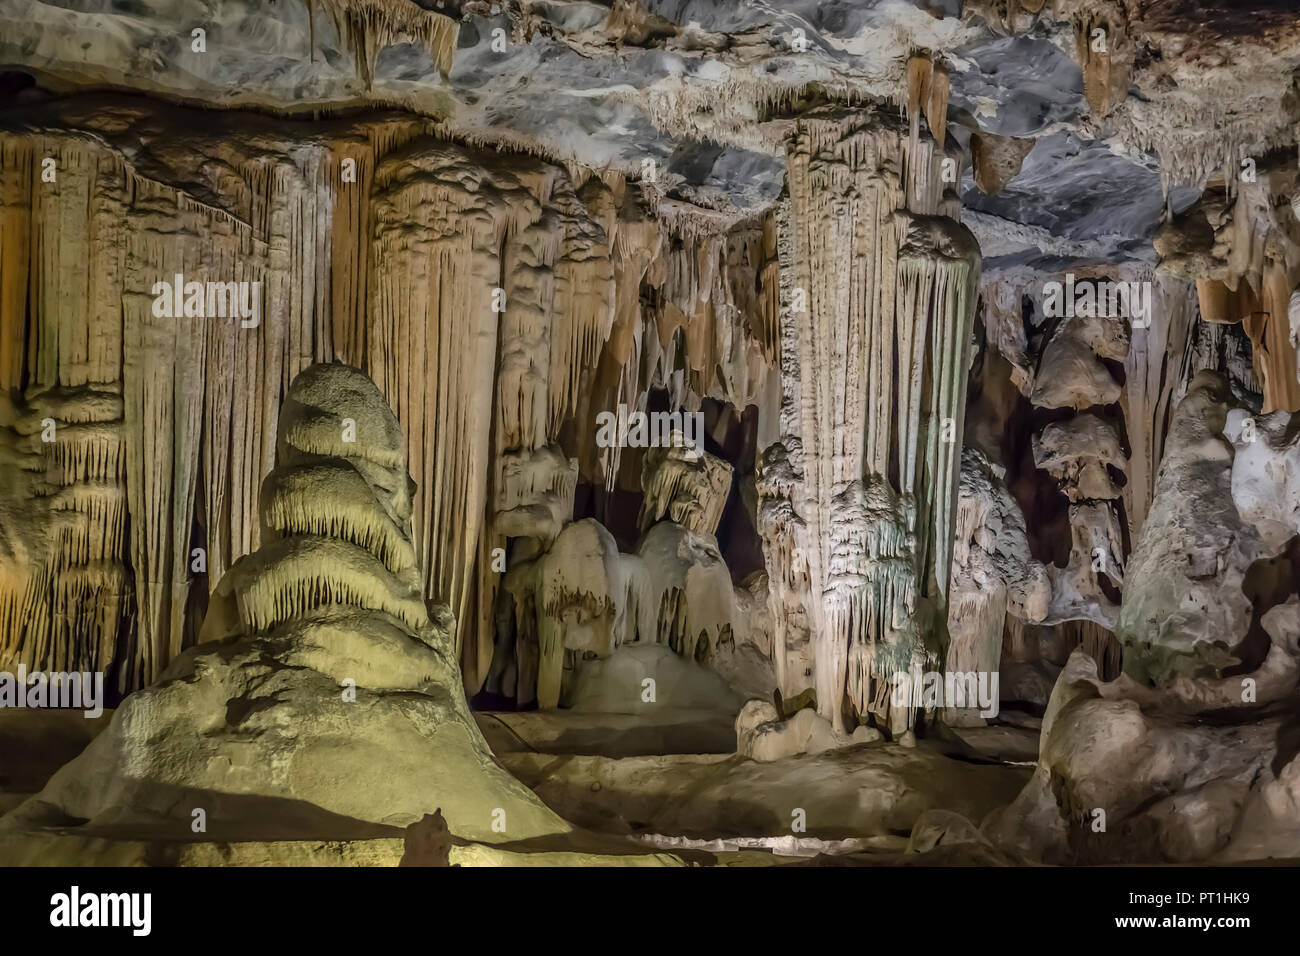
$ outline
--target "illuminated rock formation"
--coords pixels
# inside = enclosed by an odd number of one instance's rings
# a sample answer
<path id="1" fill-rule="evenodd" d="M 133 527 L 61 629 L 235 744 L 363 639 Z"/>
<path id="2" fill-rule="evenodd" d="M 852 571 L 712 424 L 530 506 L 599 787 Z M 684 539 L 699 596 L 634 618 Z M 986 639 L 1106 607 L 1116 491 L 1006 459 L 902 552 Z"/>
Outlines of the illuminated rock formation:
<path id="1" fill-rule="evenodd" d="M 726 462 L 706 452 L 692 452 L 680 445 L 648 449 L 643 461 L 642 483 L 645 494 L 642 507 L 640 523 L 643 529 L 664 516 L 694 532 L 713 535 L 716 531 L 731 488 L 732 467 Z"/>
<path id="2" fill-rule="evenodd" d="M 1259 157 L 1291 135 L 1285 129 L 1295 123 L 1297 106 L 1289 92 L 1289 77 L 1300 55 L 1300 30 L 1292 11 L 1266 1 L 1213 9 L 1191 0 L 1141 4 L 1120 0 L 979 0 L 966 5 L 998 33 L 1024 34 L 1036 24 L 1055 34 L 1083 73 L 1083 89 L 1090 112 L 1129 147 L 1158 153 L 1162 181 L 1167 185 L 1202 182 L 1218 168 L 1236 169 L 1245 156 Z"/>
<path id="3" fill-rule="evenodd" d="M 1020 170 L 1026 156 L 1033 148 L 1034 140 L 1000 136 L 986 132 L 971 134 L 971 160 L 975 182 L 983 193 L 992 195 L 1001 191 Z"/>
<path id="4" fill-rule="evenodd" d="M 513 633 L 518 677 L 518 700 L 523 704 L 535 698 L 541 708 L 555 708 L 560 702 L 566 659 L 577 655 L 609 656 L 628 627 L 635 627 L 636 607 L 629 612 L 629 599 L 638 596 L 633 576 L 641 578 L 639 565 L 629 556 L 620 555 L 611 534 L 596 521 L 589 519 L 571 524 L 557 537 L 549 551 L 534 561 L 511 568 L 504 585 L 511 598 L 513 613 L 506 623 Z"/>
<path id="5" fill-rule="evenodd" d="M 1294 691 L 1300 667 L 1293 655 L 1281 650 L 1260 671 L 1223 680 L 1224 687 L 1189 679 L 1165 692 L 1153 692 L 1124 677 L 1106 684 L 1098 679 L 1094 661 L 1077 651 L 1056 685 L 1043 724 L 1042 748 L 1035 775 L 1017 799 L 986 822 L 985 831 L 999 846 L 1021 858 L 1061 863 L 1098 863 L 1137 859 L 1177 863 L 1291 857 L 1300 847 L 1300 803 L 1296 798 L 1296 757 L 1277 747 L 1283 718 L 1260 713 L 1264 705 Z M 1234 708 L 1240 722 L 1206 721 L 1197 715 L 1226 706 Z"/>
<path id="6" fill-rule="evenodd" d="M 431 618 L 422 599 L 410 535 L 411 491 L 400 425 L 373 384 L 358 370 L 342 365 L 312 365 L 294 379 L 280 419 L 277 463 L 261 492 L 262 546 L 237 561 L 217 587 L 204 625 L 203 642 L 174 660 L 157 683 L 129 697 L 83 754 L 61 769 L 40 794 L 4 820 L 7 831 L 76 820 L 89 834 L 145 826 L 158 838 L 188 835 L 200 809 L 209 834 L 277 833 L 282 840 L 314 818 L 406 826 L 440 807 L 457 837 L 489 842 L 522 841 L 571 829 L 495 763 L 466 708 L 452 652 L 451 632 L 444 610 Z"/>
<path id="7" fill-rule="evenodd" d="M 731 638 L 738 626 L 733 589 L 730 574 L 711 535 L 697 533 L 675 522 L 665 521 L 654 525 L 638 545 L 637 555 L 644 569 L 646 596 L 652 616 L 642 617 L 641 638 L 666 644 L 688 659 L 704 662 L 713 659 L 722 640 Z M 646 625 L 654 621 L 653 631 Z"/>
<path id="8" fill-rule="evenodd" d="M 71 387 L 32 387 L 22 405 L 0 397 L 0 558 L 0 670 L 15 671 L 20 664 L 31 671 L 108 670 L 119 652 L 118 643 L 134 605 L 126 552 L 126 503 L 123 482 L 122 398 L 114 385 L 85 384 Z"/>
<path id="9" fill-rule="evenodd" d="M 877 729 L 859 725 L 850 735 L 834 730 L 829 721 L 810 709 L 802 709 L 787 720 L 781 720 L 774 707 L 766 701 L 750 700 L 737 718 L 738 754 L 759 761 L 768 762 L 799 754 L 816 754 L 858 744 L 879 741 L 883 735 Z"/>
<path id="10" fill-rule="evenodd" d="M 572 818 L 691 852 L 690 862 L 783 862 L 783 854 L 843 853 L 844 862 L 1235 860 L 1296 852 L 1297 773 L 1288 743 L 1300 665 L 1300 357 L 1300 16 L 1283 0 L 800 0 L 544 0 L 0 0 L 0 703 L 13 668 L 104 671 L 115 715 L 80 757 L 49 778 L 94 732 L 0 705 L 0 854 L 61 863 L 70 851 L 98 860 L 397 862 L 408 825 L 413 862 L 441 807 L 437 862 L 592 862 L 581 836 L 497 765 L 485 744 Z M 816 814 L 810 836 L 789 834 L 794 807 Z"/>
<path id="11" fill-rule="evenodd" d="M 804 525 L 803 535 L 789 538 L 803 556 L 797 573 L 788 558 L 768 567 L 772 579 L 788 583 L 793 575 L 807 573 L 809 620 L 819 712 L 841 730 L 847 714 L 862 722 L 873 712 L 903 733 L 910 721 L 906 713 L 887 718 L 885 685 L 890 675 L 940 654 L 931 621 L 945 613 L 972 323 L 980 260 L 974 238 L 951 218 L 956 200 L 944 194 L 940 151 L 932 140 L 912 135 L 883 115 L 828 111 L 801 117 L 790 140 L 790 251 L 794 281 L 787 318 L 798 331 L 798 415 L 782 422 L 787 461 L 797 446 L 802 460 L 793 465 L 790 510 Z M 789 523 L 768 506 L 769 522 Z"/>
<path id="12" fill-rule="evenodd" d="M 1292 427 L 1292 416 L 1279 412 L 1264 416 L 1252 416 L 1240 408 L 1229 411 L 1223 432 L 1234 444 L 1231 485 L 1231 494 L 1241 520 L 1257 529 L 1263 547 L 1270 555 L 1283 552 L 1292 537 L 1300 533 L 1300 440 Z"/>
<path id="13" fill-rule="evenodd" d="M 108 469 L 79 479 L 78 508 L 91 508 L 88 481 L 104 499 L 105 538 L 57 561 L 96 568 L 82 574 L 87 634 L 54 635 L 50 658 L 106 667 L 119 640 L 117 622 L 130 621 L 114 666 L 124 691 L 148 684 L 193 638 L 211 589 L 238 555 L 258 547 L 257 484 L 273 463 L 278 405 L 291 377 L 312 361 L 344 360 L 365 368 L 399 414 L 416 478 L 412 539 L 425 597 L 449 603 L 457 617 L 457 652 L 470 692 L 482 687 L 492 660 L 495 598 L 508 539 L 529 540 L 536 555 L 571 521 L 578 478 L 614 482 L 619 452 L 594 447 L 594 416 L 623 402 L 638 408 L 650 387 L 670 387 L 680 405 L 710 394 L 748 403 L 763 389 L 775 283 L 761 222 L 733 230 L 734 218 L 701 216 L 611 176 L 612 186 L 527 156 L 497 157 L 430 136 L 427 123 L 395 115 L 298 128 L 304 147 L 279 123 L 238 113 L 215 117 L 176 149 L 167 130 L 194 123 L 193 113 L 164 107 L 74 100 L 61 107 L 62 133 L 37 132 L 21 111 L 7 119 L 3 140 L 4 295 L 0 297 L 0 351 L 8 388 L 93 390 L 86 415 L 100 415 L 98 394 L 120 395 L 120 437 L 75 468 Z M 262 303 L 258 320 L 159 314 L 157 284 L 179 276 L 184 284 L 235 280 L 256 286 Z M 28 592 L 30 571 L 15 570 L 2 586 L 14 608 L 31 607 L 32 633 L 53 627 Z M 58 455 L 89 425 L 70 411 L 76 426 L 48 453 Z M 8 625 L 0 647 L 38 645 Z M 643 282 L 659 300 L 643 313 L 637 302 Z M 55 277 L 80 271 L 94 280 L 69 287 Z M 29 346 L 22 344 L 27 312 L 36 322 Z M 43 182 L 46 156 L 55 164 L 56 180 Z M 12 414 L 40 423 L 35 405 Z M 203 168 L 230 170 L 211 179 Z"/>
<path id="14" fill-rule="evenodd" d="M 954 554 L 949 594 L 947 627 L 949 638 L 944 670 L 949 673 L 993 673 L 999 670 L 1004 629 L 1008 616 L 1033 623 L 1047 618 L 1052 594 L 1049 576 L 1042 564 L 1032 558 L 1026 536 L 1024 518 L 1003 485 L 1001 470 L 972 447 L 963 451 L 954 540 Z M 970 722 L 978 707 L 948 708 L 945 715 L 949 722 Z"/>
<path id="15" fill-rule="evenodd" d="M 1161 269 L 1195 280 L 1203 321 L 1221 324 L 1240 323 L 1252 345 L 1253 373 L 1263 395 L 1263 411 L 1300 411 L 1300 359 L 1290 317 L 1292 296 L 1300 282 L 1300 224 L 1292 211 L 1291 201 L 1297 190 L 1297 174 L 1291 164 L 1279 165 L 1246 155 L 1239 168 L 1227 164 L 1194 206 L 1165 224 L 1154 243 L 1162 258 Z"/>
<path id="16" fill-rule="evenodd" d="M 1224 434 L 1231 397 L 1221 376 L 1211 372 L 1199 372 L 1175 413 L 1150 512 L 1134 544 L 1127 568 L 1129 581 L 1115 634 L 1125 647 L 1124 671 L 1137 679 L 1165 683 L 1178 674 L 1197 676 L 1238 662 L 1233 650 L 1245 639 L 1251 620 L 1251 603 L 1242 590 L 1249 564 L 1263 555 L 1258 530 L 1243 521 L 1233 500 L 1233 447 Z"/>
<path id="17" fill-rule="evenodd" d="M 620 554 L 611 534 L 595 520 L 587 519 L 566 526 L 546 553 L 507 572 L 504 587 L 509 597 L 497 631 L 510 639 L 497 647 L 500 656 L 513 659 L 517 701 L 531 702 L 535 685 L 538 705 L 544 709 L 554 708 L 567 698 L 566 687 L 594 661 L 611 657 L 619 645 L 662 645 L 694 664 L 716 665 L 743 681 L 757 676 L 764 685 L 770 682 L 741 659 L 752 642 L 749 621 L 742 627 L 730 574 L 712 535 L 669 520 L 656 523 L 641 540 L 635 554 Z M 731 693 L 723 690 L 720 699 L 730 705 Z M 598 690 L 588 689 L 586 697 L 600 696 Z"/>
<path id="18" fill-rule="evenodd" d="M 1123 388 L 1103 360 L 1118 362 L 1127 359 L 1131 341 L 1134 303 L 1108 302 L 1109 290 L 1120 288 L 1112 280 L 1088 278 L 1077 282 L 1069 275 L 1055 286 L 1064 315 L 1045 344 L 1029 399 L 1035 405 L 1050 409 L 1071 408 L 1078 414 L 1047 425 L 1033 442 L 1035 464 L 1056 478 L 1069 502 L 1071 545 L 1067 567 L 1047 569 L 1052 581 L 1052 604 L 1047 618 L 1054 623 L 1083 619 L 1113 630 L 1118 606 L 1114 593 L 1123 583 L 1124 540 L 1118 488 L 1110 474 L 1123 475 L 1127 469 L 1115 426 L 1093 411 L 1118 402 Z"/>

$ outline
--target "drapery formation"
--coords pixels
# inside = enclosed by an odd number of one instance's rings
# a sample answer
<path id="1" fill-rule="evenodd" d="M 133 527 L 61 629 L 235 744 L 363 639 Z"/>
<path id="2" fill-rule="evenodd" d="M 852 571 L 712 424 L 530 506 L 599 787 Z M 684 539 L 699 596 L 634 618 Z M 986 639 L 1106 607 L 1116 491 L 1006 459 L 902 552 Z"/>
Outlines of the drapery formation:
<path id="1" fill-rule="evenodd" d="M 762 514 L 777 631 L 790 641 L 806 613 L 819 711 L 842 729 L 845 719 L 887 714 L 887 679 L 914 663 L 934 663 L 941 649 L 952 541 L 972 325 L 980 259 L 975 239 L 954 219 L 959 203 L 943 186 L 943 150 L 896 118 L 879 113 L 826 109 L 798 119 L 788 145 L 790 200 L 784 235 L 793 281 L 783 292 L 792 339 L 783 345 L 783 377 L 798 379 L 785 391 L 782 440 L 765 452 Z M 782 693 L 798 693 L 801 676 L 786 663 Z M 794 546 L 772 547 L 778 537 Z"/>
<path id="2" fill-rule="evenodd" d="M 0 138 L 0 384 L 10 397 L 3 414 L 6 534 L 0 558 L 0 664 L 116 670 L 122 691 L 145 686 L 194 636 L 209 590 L 237 558 L 259 547 L 257 491 L 276 461 L 276 413 L 293 376 L 313 362 L 340 361 L 366 370 L 401 419 L 415 480 L 413 538 L 426 598 L 451 605 L 468 689 L 480 687 L 492 653 L 491 609 L 500 573 L 491 556 L 509 538 L 535 539 L 543 548 L 570 518 L 580 459 L 588 481 L 613 481 L 620 450 L 595 447 L 593 417 L 621 402 L 644 409 L 648 387 L 665 387 L 677 405 L 712 396 L 744 405 L 761 391 L 775 334 L 775 275 L 770 228 L 682 206 L 646 188 L 517 154 L 489 153 L 446 141 L 426 121 L 394 115 L 293 126 L 251 115 L 204 113 L 92 97 L 60 104 L 58 119 L 10 114 Z M 230 315 L 239 301 L 261 303 L 255 316 Z"/>

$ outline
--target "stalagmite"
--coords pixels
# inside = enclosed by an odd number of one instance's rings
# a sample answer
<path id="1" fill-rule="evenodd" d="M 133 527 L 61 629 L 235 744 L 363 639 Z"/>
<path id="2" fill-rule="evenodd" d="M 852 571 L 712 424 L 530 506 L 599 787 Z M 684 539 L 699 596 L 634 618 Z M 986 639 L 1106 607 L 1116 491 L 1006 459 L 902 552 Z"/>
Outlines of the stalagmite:
<path id="1" fill-rule="evenodd" d="M 561 701 L 566 660 L 576 654 L 610 655 L 625 628 L 633 625 L 636 608 L 628 603 L 637 596 L 632 579 L 636 570 L 635 564 L 621 556 L 611 535 L 596 521 L 589 519 L 568 525 L 544 555 L 525 565 L 518 565 L 510 571 L 504 586 L 513 604 L 512 626 L 515 639 L 515 652 L 519 657 L 519 702 L 531 701 L 534 690 L 539 708 L 554 709 Z"/>
<path id="2" fill-rule="evenodd" d="M 751 644 L 748 623 L 740 620 L 730 575 L 709 527 L 715 526 L 731 478 L 723 462 L 689 461 L 678 448 L 667 448 L 661 456 L 647 456 L 651 488 L 645 501 L 655 500 L 656 476 L 677 475 L 670 494 L 660 496 L 670 517 L 653 524 L 643 536 L 634 554 L 620 554 L 611 533 L 591 518 L 569 524 L 538 558 L 513 566 L 503 583 L 508 607 L 499 615 L 498 626 L 511 640 L 498 645 L 498 652 L 515 655 L 516 697 L 521 703 L 532 700 L 534 680 L 539 708 L 551 710 L 567 700 L 571 682 L 586 675 L 584 660 L 608 659 L 619 645 L 661 644 L 690 661 L 730 670 L 749 667 L 736 643 Z M 602 696 L 595 677 L 582 692 L 588 698 Z M 672 470 L 672 462 L 698 467 Z M 739 679 L 750 680 L 750 674 L 734 673 Z"/>
<path id="3" fill-rule="evenodd" d="M 996 673 L 999 669 L 1004 628 L 1008 616 L 1029 622 L 1042 621 L 1048 614 L 1052 588 L 1044 566 L 1032 558 L 1020 509 L 1002 484 L 1003 471 L 973 448 L 964 449 L 955 526 L 954 553 L 947 618 L 949 640 L 945 662 L 946 673 Z M 951 724 L 982 723 L 977 705 L 957 708 L 948 706 L 944 718 Z"/>
<path id="4" fill-rule="evenodd" d="M 314 819 L 350 820 L 359 834 L 366 823 L 405 826 L 440 807 L 458 838 L 493 843 L 564 837 L 572 830 L 495 762 L 469 714 L 460 690 L 446 611 L 431 618 L 422 603 L 417 569 L 390 570 L 383 542 L 394 533 L 410 547 L 409 479 L 397 420 L 362 372 L 344 365 L 315 365 L 293 380 L 281 419 L 278 461 L 263 502 L 265 514 L 285 514 L 279 527 L 266 527 L 269 543 L 239 560 L 218 585 L 204 627 L 206 640 L 171 663 L 163 680 L 127 698 L 105 730 L 33 799 L 2 819 L 0 839 L 17 840 L 52 821 L 101 836 L 144 828 L 155 838 L 191 838 L 191 808 L 203 807 L 208 838 L 247 839 L 250 833 L 290 840 Z M 331 521 L 336 495 L 348 504 L 352 532 L 324 538 L 316 533 Z M 368 547 L 357 540 L 366 510 L 378 525 Z M 300 471 L 331 492 L 298 495 Z M 336 444 L 350 419 L 358 424 L 355 443 Z M 267 499 L 292 499 L 292 509 Z M 111 852 L 111 841 L 100 841 L 100 852 Z"/>
<path id="5" fill-rule="evenodd" d="M 1232 398 L 1221 375 L 1207 371 L 1197 374 L 1175 412 L 1150 511 L 1133 548 L 1126 571 L 1129 582 L 1115 632 L 1124 644 L 1124 672 L 1139 680 L 1164 684 L 1179 674 L 1198 676 L 1207 668 L 1224 668 L 1236 662 L 1235 649 L 1246 639 L 1252 616 L 1251 603 L 1242 590 L 1250 563 L 1264 554 L 1258 530 L 1243 521 L 1233 500 L 1233 446 L 1223 434 Z"/>
<path id="6" fill-rule="evenodd" d="M 773 619 L 772 657 L 775 667 L 778 692 L 786 697 L 795 697 L 811 688 L 814 663 L 810 616 L 811 597 L 806 555 L 809 551 L 805 524 L 796 509 L 794 497 L 800 490 L 785 443 L 778 442 L 771 445 L 762 459 L 759 484 L 758 531 L 762 539 L 769 584 L 769 612 Z M 797 445 L 797 439 L 787 438 L 788 444 Z"/>
<path id="7" fill-rule="evenodd" d="M 671 521 L 662 521 L 651 528 L 638 545 L 637 554 L 643 569 L 644 580 L 638 626 L 638 637 L 667 645 L 688 659 L 706 662 L 715 658 L 720 640 L 731 636 L 738 626 L 730 575 L 711 534 L 697 531 Z"/>
<path id="8" fill-rule="evenodd" d="M 1231 486 L 1233 498 L 1242 521 L 1256 527 L 1266 551 L 1275 554 L 1282 552 L 1292 537 L 1300 533 L 1300 442 L 1293 424 L 1294 417 L 1281 412 L 1255 418 L 1240 410 L 1233 410 L 1225 423 L 1225 433 L 1234 443 Z"/>
<path id="9" fill-rule="evenodd" d="M 874 742 L 881 739 L 881 733 L 873 728 L 859 726 L 849 735 L 833 729 L 828 720 L 810 709 L 802 709 L 787 720 L 782 720 L 772 704 L 762 700 L 749 700 L 737 718 L 737 754 L 759 761 L 768 762 L 799 754 L 815 754 L 857 744 Z"/>
<path id="10" fill-rule="evenodd" d="M 1170 863 L 1225 862 L 1259 855 L 1262 843 L 1284 848 L 1289 855 L 1300 843 L 1293 805 L 1288 807 L 1287 786 L 1295 778 L 1296 760 L 1278 745 L 1282 719 L 1259 712 L 1261 704 L 1241 705 L 1241 678 L 1234 679 L 1237 699 L 1232 710 L 1216 710 L 1229 700 L 1214 693 L 1213 681 L 1187 679 L 1179 692 L 1149 690 L 1124 676 L 1106 683 L 1098 677 L 1094 661 L 1077 651 L 1063 672 L 1044 718 L 1042 746 L 1034 776 L 1017 799 L 988 819 L 982 830 L 997 844 L 1025 859 L 1056 863 L 1094 864 L 1139 858 Z M 1093 826 L 1097 807 L 1105 809 L 1105 826 Z"/>

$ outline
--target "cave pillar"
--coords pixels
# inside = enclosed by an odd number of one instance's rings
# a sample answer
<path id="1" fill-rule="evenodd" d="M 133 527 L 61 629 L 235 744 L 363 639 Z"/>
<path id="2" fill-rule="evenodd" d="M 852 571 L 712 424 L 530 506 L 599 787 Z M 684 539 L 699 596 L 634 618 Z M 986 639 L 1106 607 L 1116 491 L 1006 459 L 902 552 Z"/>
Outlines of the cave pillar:
<path id="1" fill-rule="evenodd" d="M 954 167 L 929 137 L 920 137 L 896 116 L 867 111 L 818 110 L 799 119 L 789 139 L 790 249 L 794 277 L 785 316 L 797 331 L 797 413 L 790 418 L 787 449 L 799 445 L 793 506 L 802 520 L 813 665 L 819 712 L 842 730 L 848 720 L 889 717 L 887 686 L 891 677 L 912 667 L 940 668 L 973 317 L 980 260 L 975 238 L 955 220 L 959 201 L 943 187 Z M 897 731 L 912 723 L 896 714 L 889 720 Z"/>

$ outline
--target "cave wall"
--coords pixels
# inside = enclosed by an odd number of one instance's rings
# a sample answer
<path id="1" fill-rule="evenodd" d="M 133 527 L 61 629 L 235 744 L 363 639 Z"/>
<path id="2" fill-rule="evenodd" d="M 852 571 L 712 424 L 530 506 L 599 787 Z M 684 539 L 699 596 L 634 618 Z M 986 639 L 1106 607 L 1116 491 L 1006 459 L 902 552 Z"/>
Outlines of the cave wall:
<path id="1" fill-rule="evenodd" d="M 367 371 L 400 417 L 416 483 L 412 531 L 427 598 L 450 604 L 460 625 L 457 645 L 470 691 L 481 685 L 491 659 L 492 549 L 505 541 L 494 517 L 531 506 L 539 493 L 571 494 L 579 457 L 594 482 L 614 473 L 608 449 L 560 446 L 558 437 L 572 417 L 588 423 L 607 402 L 643 403 L 649 382 L 671 386 L 680 403 L 707 395 L 747 403 L 761 391 L 774 328 L 773 270 L 765 264 L 764 225 L 695 213 L 621 178 L 448 142 L 426 121 L 386 115 L 305 125 L 100 99 L 63 103 L 56 124 L 10 113 L 1 137 L 0 384 L 12 398 L 3 411 L 8 527 L 0 584 L 0 657 L 32 667 L 116 668 L 122 691 L 147 685 L 193 637 L 210 589 L 236 558 L 259 547 L 257 493 L 277 454 L 276 411 L 293 376 L 311 362 L 345 362 Z M 155 282 L 260 282 L 261 313 L 250 319 L 155 315 Z M 579 407 L 593 367 L 606 378 Z M 76 612 L 55 611 L 70 596 Z"/>

